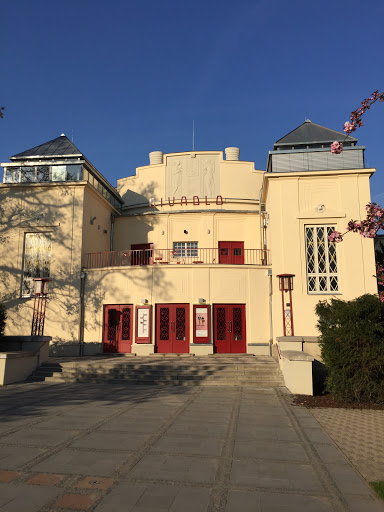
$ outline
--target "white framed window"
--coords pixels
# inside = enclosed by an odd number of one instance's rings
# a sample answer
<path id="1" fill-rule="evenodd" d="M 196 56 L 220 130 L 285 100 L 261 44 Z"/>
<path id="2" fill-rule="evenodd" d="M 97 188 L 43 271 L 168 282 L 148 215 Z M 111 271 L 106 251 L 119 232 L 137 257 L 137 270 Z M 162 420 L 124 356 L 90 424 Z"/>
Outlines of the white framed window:
<path id="1" fill-rule="evenodd" d="M 335 226 L 329 225 L 307 225 L 305 228 L 306 252 L 307 288 L 308 293 L 323 293 L 325 294 L 339 291 L 339 285 L 337 261 L 336 243 L 328 241 L 328 236 L 335 230 Z"/>
<path id="2" fill-rule="evenodd" d="M 50 275 L 51 251 L 52 245 L 52 233 L 25 233 L 24 254 L 22 289 L 22 297 L 28 297 L 33 295 L 34 289 L 33 278 L 48 278 Z"/>
<path id="3" fill-rule="evenodd" d="M 174 256 L 177 257 L 198 257 L 198 242 L 174 242 L 173 247 Z"/>

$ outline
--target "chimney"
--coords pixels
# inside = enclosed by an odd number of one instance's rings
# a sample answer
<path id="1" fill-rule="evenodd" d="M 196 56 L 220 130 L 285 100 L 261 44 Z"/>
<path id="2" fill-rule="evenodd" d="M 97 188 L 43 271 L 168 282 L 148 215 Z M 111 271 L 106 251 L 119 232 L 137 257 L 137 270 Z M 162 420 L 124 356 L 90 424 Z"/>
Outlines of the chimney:
<path id="1" fill-rule="evenodd" d="M 149 154 L 150 165 L 161 164 L 163 163 L 163 152 L 161 151 L 154 151 L 150 153 Z"/>
<path id="2" fill-rule="evenodd" d="M 225 147 L 226 160 L 229 161 L 234 161 L 239 160 L 240 153 L 240 149 L 236 147 L 227 147 L 226 149 Z"/>

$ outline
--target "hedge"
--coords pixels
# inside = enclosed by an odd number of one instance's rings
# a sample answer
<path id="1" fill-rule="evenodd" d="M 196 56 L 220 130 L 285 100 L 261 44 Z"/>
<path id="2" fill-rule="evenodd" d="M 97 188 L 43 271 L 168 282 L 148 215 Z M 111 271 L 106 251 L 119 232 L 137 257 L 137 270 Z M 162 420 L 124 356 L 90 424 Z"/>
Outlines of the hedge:
<path id="1" fill-rule="evenodd" d="M 318 325 L 321 334 L 320 343 L 323 361 L 327 369 L 326 388 L 336 399 L 352 402 L 367 403 L 384 403 L 384 305 L 376 295 L 366 294 L 354 300 L 348 301 L 333 299 L 329 301 L 320 301 L 316 307 L 316 312 L 319 318 Z"/>
<path id="2" fill-rule="evenodd" d="M 4 335 L 5 326 L 6 316 L 7 318 L 5 306 L 0 301 L 0 337 Z"/>

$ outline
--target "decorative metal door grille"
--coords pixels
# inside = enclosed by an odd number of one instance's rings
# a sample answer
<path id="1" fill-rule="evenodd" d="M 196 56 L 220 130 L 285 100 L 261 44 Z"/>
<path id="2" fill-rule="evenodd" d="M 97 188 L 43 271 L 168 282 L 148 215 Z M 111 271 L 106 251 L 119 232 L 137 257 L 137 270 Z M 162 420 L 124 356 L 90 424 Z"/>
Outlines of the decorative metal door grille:
<path id="1" fill-rule="evenodd" d="M 242 312 L 241 308 L 235 307 L 233 309 L 233 339 L 236 340 L 242 340 L 242 326 L 243 328 L 242 319 Z"/>
<path id="2" fill-rule="evenodd" d="M 122 312 L 121 329 L 121 336 L 122 340 L 130 340 L 131 330 L 131 309 L 129 308 L 123 308 Z"/>
<path id="3" fill-rule="evenodd" d="M 160 340 L 168 340 L 169 338 L 169 308 L 167 307 L 163 307 L 165 308 L 160 308 Z"/>
<path id="4" fill-rule="evenodd" d="M 216 311 L 216 318 L 217 340 L 220 340 L 218 341 L 226 340 L 226 309 L 223 307 L 218 307 Z"/>
<path id="5" fill-rule="evenodd" d="M 306 238 L 307 281 L 307 285 L 308 293 L 330 293 L 338 290 L 338 275 L 337 266 L 336 243 L 328 241 L 328 236 L 335 230 L 335 226 L 306 226 L 305 230 Z"/>
<path id="6" fill-rule="evenodd" d="M 176 308 L 176 340 L 185 340 L 185 308 L 183 307 L 181 308 Z"/>
<path id="7" fill-rule="evenodd" d="M 114 309 L 109 309 L 108 312 L 107 338 L 108 342 L 105 344 L 104 349 L 105 352 L 117 352 L 118 346 L 117 335 L 116 337 L 117 331 L 117 319 L 118 311 Z"/>

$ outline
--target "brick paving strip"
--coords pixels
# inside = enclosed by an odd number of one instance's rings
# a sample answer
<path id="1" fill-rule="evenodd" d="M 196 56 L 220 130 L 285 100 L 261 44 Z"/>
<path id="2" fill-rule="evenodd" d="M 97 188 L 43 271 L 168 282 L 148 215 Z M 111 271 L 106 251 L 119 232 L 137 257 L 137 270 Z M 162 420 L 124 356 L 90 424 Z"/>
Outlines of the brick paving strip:
<path id="1" fill-rule="evenodd" d="M 309 409 L 312 414 L 355 467 L 367 481 L 384 481 L 384 410 L 321 408 L 316 409 Z"/>
<path id="2" fill-rule="evenodd" d="M 39 416 L 28 423 L 13 422 L 11 428 L 0 429 L 0 483 L 0 510 L 6 512 L 50 512 L 82 510 L 89 512 L 136 512 L 143 510 L 166 512 L 274 512 L 278 510 L 293 510 L 297 512 L 375 512 L 384 511 L 384 507 L 329 438 L 311 413 L 305 408 L 290 406 L 280 390 L 233 387 L 198 387 L 194 388 L 101 386 L 80 384 L 47 386 L 43 384 L 30 386 L 13 386 L 0 391 L 0 410 L 9 412 L 15 393 L 20 389 L 19 410 L 23 410 L 23 396 Z M 44 404 L 52 404 L 53 415 Z M 34 393 L 40 397 L 33 401 Z M 12 459 L 12 449 L 17 459 Z"/>

